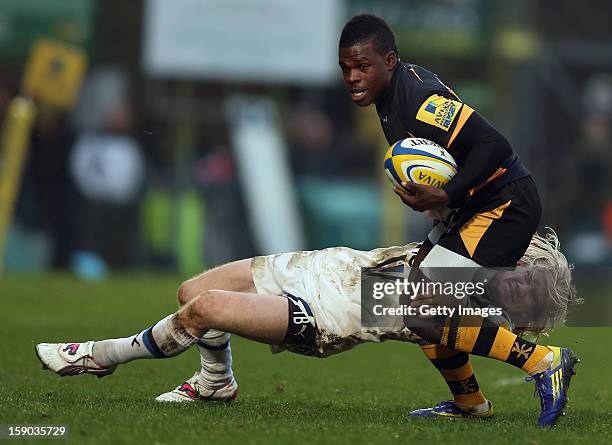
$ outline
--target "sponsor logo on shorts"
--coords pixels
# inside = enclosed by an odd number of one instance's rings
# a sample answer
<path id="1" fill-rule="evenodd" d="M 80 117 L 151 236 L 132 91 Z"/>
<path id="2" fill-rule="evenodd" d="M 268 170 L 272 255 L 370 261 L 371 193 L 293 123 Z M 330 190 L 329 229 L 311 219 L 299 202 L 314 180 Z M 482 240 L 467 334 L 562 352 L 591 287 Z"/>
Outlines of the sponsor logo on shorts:
<path id="1" fill-rule="evenodd" d="M 310 309 L 306 303 L 301 299 L 288 295 L 287 298 L 289 298 L 298 309 L 297 311 L 293 312 L 292 316 L 292 320 L 294 324 L 299 325 L 303 325 L 309 324 L 315 327 L 315 320 Z M 305 325 L 302 329 L 298 334 L 302 333 L 306 329 Z"/>

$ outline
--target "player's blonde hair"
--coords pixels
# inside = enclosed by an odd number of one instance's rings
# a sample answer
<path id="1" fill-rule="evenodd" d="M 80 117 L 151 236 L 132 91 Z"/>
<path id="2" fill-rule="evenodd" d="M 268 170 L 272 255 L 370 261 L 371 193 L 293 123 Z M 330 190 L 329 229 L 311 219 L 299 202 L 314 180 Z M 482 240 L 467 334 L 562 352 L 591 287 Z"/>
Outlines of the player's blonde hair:
<path id="1" fill-rule="evenodd" d="M 546 227 L 547 232 L 542 236 L 535 233 L 523 257 L 519 262 L 519 266 L 527 268 L 532 277 L 536 274 L 544 274 L 546 282 L 545 296 L 542 309 L 541 318 L 537 324 L 524 329 L 524 333 L 539 335 L 548 333 L 554 327 L 565 322 L 567 316 L 568 308 L 573 305 L 581 304 L 583 300 L 578 295 L 572 281 L 572 275 L 573 265 L 569 263 L 560 249 L 560 243 L 556 233 L 551 227 Z"/>

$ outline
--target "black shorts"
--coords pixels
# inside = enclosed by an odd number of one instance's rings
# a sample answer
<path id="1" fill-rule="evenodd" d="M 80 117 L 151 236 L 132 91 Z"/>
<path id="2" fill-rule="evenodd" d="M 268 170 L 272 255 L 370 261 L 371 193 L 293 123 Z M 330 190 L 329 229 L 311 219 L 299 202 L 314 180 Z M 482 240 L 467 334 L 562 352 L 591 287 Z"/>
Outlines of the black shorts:
<path id="1" fill-rule="evenodd" d="M 443 247 L 468 258 L 485 267 L 514 267 L 524 254 L 539 224 L 541 215 L 541 205 L 536 185 L 530 175 L 503 186 L 499 191 L 493 188 L 481 190 L 462 208 L 457 212 L 447 232 L 441 236 L 438 244 Z"/>
<path id="2" fill-rule="evenodd" d="M 289 294 L 285 294 L 288 300 L 288 306 L 289 314 L 287 331 L 283 345 L 288 351 L 309 356 L 319 356 L 316 345 L 316 323 L 311 309 L 307 302 L 301 298 Z"/>

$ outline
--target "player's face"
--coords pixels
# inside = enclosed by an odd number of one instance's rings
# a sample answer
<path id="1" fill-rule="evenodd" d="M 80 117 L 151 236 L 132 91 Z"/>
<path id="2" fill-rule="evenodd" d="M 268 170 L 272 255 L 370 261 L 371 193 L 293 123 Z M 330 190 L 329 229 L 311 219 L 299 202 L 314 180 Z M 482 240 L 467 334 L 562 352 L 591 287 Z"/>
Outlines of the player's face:
<path id="1" fill-rule="evenodd" d="M 339 48 L 339 65 L 342 71 L 343 78 L 353 101 L 360 106 L 367 106 L 377 101 L 389 85 L 394 68 L 397 62 L 397 55 L 392 51 L 386 54 L 379 53 L 373 41 L 352 46 Z"/>
<path id="2" fill-rule="evenodd" d="M 516 270 L 499 272 L 493 280 L 489 283 L 489 288 L 493 299 L 492 306 L 498 305 L 504 308 L 511 316 L 514 319 L 522 321 L 534 321 L 544 314 L 539 313 L 545 302 L 540 300 L 547 298 L 547 288 L 546 277 L 544 273 L 537 273 L 532 276 L 524 269 L 519 268 Z"/>

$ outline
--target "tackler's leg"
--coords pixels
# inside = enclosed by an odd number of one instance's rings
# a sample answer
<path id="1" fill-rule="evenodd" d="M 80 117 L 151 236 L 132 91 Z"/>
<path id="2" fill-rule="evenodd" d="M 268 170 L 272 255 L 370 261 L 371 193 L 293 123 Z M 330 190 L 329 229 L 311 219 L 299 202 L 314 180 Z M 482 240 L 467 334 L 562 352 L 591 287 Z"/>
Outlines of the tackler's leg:
<path id="1" fill-rule="evenodd" d="M 288 327 L 288 303 L 285 297 L 274 295 L 264 295 L 216 290 L 210 290 L 202 293 L 179 311 L 164 318 L 149 328 L 129 337 L 99 341 L 57 343 L 53 344 L 43 343 L 36 346 L 37 355 L 45 367 L 63 376 L 87 373 L 102 376 L 112 373 L 118 365 L 137 359 L 158 359 L 176 356 L 192 346 L 211 329 L 226 332 L 236 333 L 247 338 L 270 344 L 281 344 Z"/>

